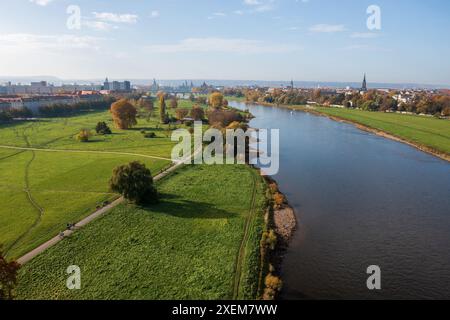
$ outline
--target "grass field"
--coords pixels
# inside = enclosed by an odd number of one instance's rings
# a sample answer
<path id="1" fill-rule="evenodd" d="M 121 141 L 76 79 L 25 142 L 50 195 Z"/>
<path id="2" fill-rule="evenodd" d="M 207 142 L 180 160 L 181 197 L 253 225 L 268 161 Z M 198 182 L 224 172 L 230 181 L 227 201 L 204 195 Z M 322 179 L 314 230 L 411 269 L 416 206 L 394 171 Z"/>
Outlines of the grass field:
<path id="1" fill-rule="evenodd" d="M 368 127 L 383 131 L 414 143 L 425 146 L 443 153 L 450 154 L 450 121 L 446 120 L 429 117 L 391 113 L 373 112 L 358 110 L 321 107 L 316 107 L 313 109 L 325 114 L 338 117 L 358 123 Z"/>
<path id="2" fill-rule="evenodd" d="M 238 165 L 216 166 L 187 166 L 156 184 L 163 198 L 160 204 L 145 208 L 124 204 L 92 223 L 37 257 L 21 269 L 17 293 L 19 299 L 232 299 L 235 281 L 236 265 L 240 264 L 240 285 L 238 298 L 255 298 L 259 259 L 258 253 L 260 234 L 264 224 L 263 213 L 265 201 L 263 180 L 250 168 Z M 68 290 L 66 286 L 66 268 L 71 265 L 77 265 L 81 268 L 82 290 Z M 250 235 L 244 244 L 243 261 L 238 262 L 245 227 L 248 221 Z"/>
<path id="3" fill-rule="evenodd" d="M 113 135 L 94 135 L 88 143 L 80 143 L 74 138 L 81 128 L 88 128 L 93 132 L 98 121 L 105 121 L 113 128 L 109 112 L 104 112 L 92 112 L 82 115 L 64 118 L 40 119 L 39 121 L 0 125 L 0 202 L 0 239 L 10 258 L 16 258 L 49 239 L 65 228 L 66 224 L 76 222 L 91 213 L 105 201 L 114 199 L 118 196 L 108 192 L 108 182 L 114 167 L 136 160 L 144 162 L 154 175 L 170 164 L 170 154 L 174 143 L 170 141 L 170 132 L 167 127 L 159 124 L 157 118 L 140 119 L 138 125 L 131 130 L 113 130 Z M 157 138 L 147 140 L 140 131 L 156 132 Z M 2 146 L 44 149 L 34 151 L 2 148 Z M 168 159 L 150 158 L 151 156 L 160 157 Z M 48 152 L 55 149 L 59 152 Z"/>

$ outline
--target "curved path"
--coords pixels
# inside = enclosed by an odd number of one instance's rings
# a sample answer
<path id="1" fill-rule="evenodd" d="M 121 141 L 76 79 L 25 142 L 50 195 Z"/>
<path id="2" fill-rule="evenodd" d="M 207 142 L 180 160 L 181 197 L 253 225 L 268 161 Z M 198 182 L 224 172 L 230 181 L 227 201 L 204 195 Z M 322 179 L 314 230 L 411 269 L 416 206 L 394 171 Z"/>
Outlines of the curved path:
<path id="1" fill-rule="evenodd" d="M 146 158 L 163 160 L 172 161 L 172 159 L 161 157 L 146 155 L 134 153 L 119 152 L 107 151 L 83 150 L 58 149 L 35 148 L 31 147 L 22 147 L 10 146 L 0 145 L 0 148 L 7 149 L 27 151 L 51 152 L 69 153 L 102 154 L 108 154 L 123 155 L 143 157 Z"/>

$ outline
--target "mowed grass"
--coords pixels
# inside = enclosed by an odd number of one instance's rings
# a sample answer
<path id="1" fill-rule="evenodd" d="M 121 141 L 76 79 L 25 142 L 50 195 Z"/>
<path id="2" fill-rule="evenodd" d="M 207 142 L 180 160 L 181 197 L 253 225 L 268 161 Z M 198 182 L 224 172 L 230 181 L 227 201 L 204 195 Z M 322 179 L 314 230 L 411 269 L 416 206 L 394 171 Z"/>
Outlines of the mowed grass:
<path id="1" fill-rule="evenodd" d="M 411 142 L 428 147 L 443 153 L 450 154 L 450 121 L 431 117 L 418 116 L 392 113 L 373 112 L 357 110 L 321 107 L 316 107 L 315 110 L 323 113 L 359 123 L 363 125 L 389 133 Z"/>
<path id="2" fill-rule="evenodd" d="M 7 254 L 11 257 L 18 257 L 56 235 L 59 231 L 64 230 L 67 223 L 77 222 L 94 211 L 100 205 L 105 201 L 111 201 L 119 196 L 108 191 L 108 182 L 114 167 L 133 161 L 142 161 L 155 174 L 171 163 L 169 161 L 148 159 L 136 156 L 131 156 L 100 154 L 87 154 L 55 153 L 39 151 L 35 152 L 27 151 L 0 161 L 0 204 L 0 242 L 8 249 L 11 245 L 16 243 Z M 32 202 L 25 191 L 27 187 L 27 180 Z"/>
<path id="3" fill-rule="evenodd" d="M 87 128 L 93 131 L 98 121 L 107 121 L 113 129 L 110 112 L 104 112 L 92 112 L 73 117 L 49 119 L 40 119 L 40 121 L 0 125 L 0 146 L 27 147 L 62 150 L 62 152 L 13 150 L 0 147 L 0 191 L 0 243 L 6 248 L 9 258 L 17 258 L 49 239 L 65 228 L 66 224 L 77 222 L 94 211 L 102 202 L 116 199 L 118 195 L 109 193 L 108 182 L 115 167 L 132 161 L 142 161 L 155 175 L 171 164 L 170 155 L 174 142 L 171 142 L 166 126 L 159 125 L 157 118 L 139 119 L 138 125 L 132 130 L 113 130 L 113 134 L 105 136 L 94 135 L 89 143 L 80 143 L 74 138 L 81 128 Z M 157 137 L 153 139 L 146 139 L 140 131 L 156 132 Z M 87 151 L 92 153 L 79 153 L 69 152 L 74 150 Z M 166 158 L 168 160 L 151 158 L 151 156 Z M 127 153 L 127 155 L 113 153 Z"/>
<path id="4" fill-rule="evenodd" d="M 21 269 L 17 291 L 18 299 L 231 299 L 232 295 L 236 261 L 243 235 L 245 222 L 250 212 L 253 191 L 256 183 L 256 218 L 252 229 L 253 235 L 247 248 L 242 292 L 247 292 L 248 297 L 256 295 L 254 277 L 258 272 L 258 246 L 263 223 L 264 187 L 261 179 L 250 168 L 240 165 L 222 165 L 218 166 L 186 166 L 157 184 L 162 197 L 161 203 L 144 208 L 126 204 L 121 205 L 29 262 Z M 66 270 L 71 264 L 81 267 L 82 290 L 67 290 L 66 285 L 67 275 Z"/>
<path id="5" fill-rule="evenodd" d="M 148 120 L 144 119 L 138 119 L 138 125 L 130 130 L 121 130 L 115 129 L 109 111 L 102 112 L 92 112 L 77 116 L 64 118 L 57 118 L 41 119 L 35 122 L 29 122 L 19 123 L 15 125 L 0 125 L 0 145 L 25 147 L 29 147 L 70 150 L 90 150 L 134 153 L 164 157 L 170 157 L 170 153 L 174 143 L 170 141 L 170 133 L 165 125 L 160 125 L 156 117 L 154 117 Z M 101 121 L 106 122 L 113 131 L 113 135 L 95 135 L 91 137 L 90 142 L 81 144 L 76 140 L 76 136 L 81 129 L 89 129 L 91 133 L 95 133 L 95 125 Z M 155 132 L 156 138 L 151 139 L 145 138 L 141 131 L 143 130 L 147 132 Z M 158 115 L 157 110 L 153 114 Z"/>

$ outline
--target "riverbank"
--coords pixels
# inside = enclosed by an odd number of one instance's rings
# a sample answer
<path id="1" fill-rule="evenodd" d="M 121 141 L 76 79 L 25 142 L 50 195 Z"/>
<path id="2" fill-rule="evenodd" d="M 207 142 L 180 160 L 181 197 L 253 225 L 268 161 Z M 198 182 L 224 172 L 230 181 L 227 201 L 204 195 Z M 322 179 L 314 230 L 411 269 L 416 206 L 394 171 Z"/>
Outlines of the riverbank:
<path id="1" fill-rule="evenodd" d="M 335 121 L 351 124 L 363 131 L 371 133 L 388 139 L 406 144 L 426 153 L 430 154 L 450 163 L 450 138 L 447 133 L 450 132 L 450 122 L 442 128 L 432 128 L 435 132 L 431 132 L 432 125 L 428 125 L 433 121 L 433 125 L 439 121 L 439 124 L 449 120 L 440 120 L 432 118 L 426 118 L 409 115 L 390 114 L 379 112 L 372 112 L 357 110 L 341 109 L 324 107 L 320 109 L 317 107 L 305 106 L 278 105 L 267 103 L 257 103 L 266 106 L 306 112 L 319 116 L 323 116 Z M 389 119 L 389 121 L 383 121 L 382 117 L 395 117 L 395 119 Z M 362 116 L 358 114 L 363 112 L 368 113 Z M 420 124 L 412 123 L 414 121 L 421 122 Z M 447 136 L 441 130 L 446 130 Z M 404 124 L 399 121 L 405 119 Z M 373 119 L 370 118 L 366 115 L 371 115 Z M 374 127 L 375 124 L 380 127 Z M 350 114 L 342 114 L 346 112 Z"/>
<path id="2" fill-rule="evenodd" d="M 292 110 L 298 110 L 310 113 L 319 116 L 323 116 L 335 121 L 351 124 L 355 126 L 359 129 L 363 131 L 367 132 L 392 140 L 406 144 L 415 148 L 423 152 L 430 154 L 446 161 L 450 162 L 450 154 L 439 150 L 435 148 L 422 144 L 415 141 L 405 139 L 405 138 L 387 131 L 381 130 L 362 123 L 357 120 L 347 118 L 343 116 L 329 114 L 316 109 L 314 107 L 296 106 L 278 106 Z M 442 121 L 447 121 L 445 120 L 439 120 Z"/>

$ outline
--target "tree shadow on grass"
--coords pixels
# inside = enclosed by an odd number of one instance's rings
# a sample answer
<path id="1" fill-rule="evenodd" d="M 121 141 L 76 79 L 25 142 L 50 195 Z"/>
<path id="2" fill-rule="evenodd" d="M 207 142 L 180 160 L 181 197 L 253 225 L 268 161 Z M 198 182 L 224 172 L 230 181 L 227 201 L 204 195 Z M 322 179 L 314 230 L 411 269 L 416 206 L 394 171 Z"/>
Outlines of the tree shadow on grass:
<path id="1" fill-rule="evenodd" d="M 181 218 L 216 219 L 232 218 L 238 215 L 235 213 L 220 209 L 211 204 L 202 202 L 195 201 L 183 200 L 178 196 L 170 194 L 162 194 L 158 204 L 145 206 L 141 209 L 169 215 Z"/>

